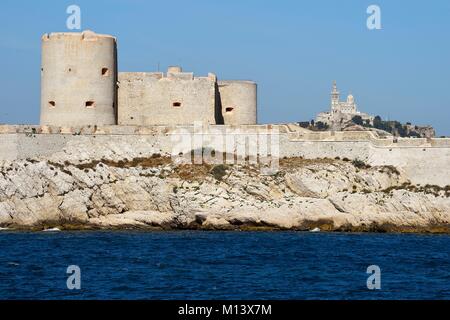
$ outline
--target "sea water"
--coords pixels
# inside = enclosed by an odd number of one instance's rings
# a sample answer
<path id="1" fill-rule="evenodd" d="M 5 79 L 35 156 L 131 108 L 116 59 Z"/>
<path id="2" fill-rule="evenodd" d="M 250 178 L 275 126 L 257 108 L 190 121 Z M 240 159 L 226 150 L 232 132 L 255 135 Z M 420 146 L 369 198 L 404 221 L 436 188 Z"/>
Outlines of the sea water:
<path id="1" fill-rule="evenodd" d="M 29 233 L 11 232 L 0 230 L 0 299 L 255 299 L 450 299 L 450 235 L 366 234 L 283 232 L 206 232 L 194 231 L 160 232 L 46 232 Z M 370 266 L 378 266 L 380 272 L 375 279 L 371 272 L 367 273 Z M 79 290 L 67 284 L 79 281 Z M 379 289 L 368 285 L 376 279 Z M 77 279 L 73 270 L 78 270 Z"/>

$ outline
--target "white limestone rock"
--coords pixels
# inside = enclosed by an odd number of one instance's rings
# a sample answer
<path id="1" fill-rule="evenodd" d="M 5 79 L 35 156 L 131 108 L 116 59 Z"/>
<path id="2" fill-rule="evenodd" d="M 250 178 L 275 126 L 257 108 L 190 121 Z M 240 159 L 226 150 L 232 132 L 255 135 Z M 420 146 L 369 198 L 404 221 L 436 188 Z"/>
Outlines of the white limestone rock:
<path id="1" fill-rule="evenodd" d="M 310 230 L 319 227 L 322 231 L 337 230 L 375 230 L 379 227 L 387 226 L 388 230 L 448 231 L 450 223 L 450 200 L 448 188 L 422 190 L 419 186 L 410 185 L 404 175 L 391 167 L 355 167 L 353 163 L 337 160 L 303 160 L 281 165 L 280 172 L 272 175 L 262 174 L 257 167 L 239 165 L 227 167 L 225 177 L 216 177 L 210 172 L 212 167 L 190 168 L 195 174 L 184 176 L 179 174 L 177 165 L 162 161 L 160 165 L 151 165 L 152 152 L 137 144 L 136 149 L 118 145 L 105 145 L 103 150 L 81 150 L 82 144 L 72 143 L 69 147 L 47 159 L 30 159 L 26 161 L 2 162 L 0 166 L 0 227 L 32 228 L 47 227 L 101 228 L 197 228 L 208 229 L 263 228 Z M 149 160 L 145 162 L 133 161 L 139 158 Z"/>

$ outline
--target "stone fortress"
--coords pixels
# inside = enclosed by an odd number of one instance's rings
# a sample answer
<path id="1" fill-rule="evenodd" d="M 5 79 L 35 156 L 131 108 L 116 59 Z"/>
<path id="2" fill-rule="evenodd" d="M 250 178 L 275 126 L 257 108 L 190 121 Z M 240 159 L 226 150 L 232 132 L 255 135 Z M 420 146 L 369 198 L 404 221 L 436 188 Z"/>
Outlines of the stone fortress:
<path id="1" fill-rule="evenodd" d="M 336 81 L 334 81 L 332 90 L 331 95 L 331 110 L 328 112 L 322 112 L 318 114 L 316 118 L 316 122 L 321 122 L 328 125 L 332 128 L 339 130 L 343 123 L 349 121 L 356 116 L 360 116 L 363 121 L 373 125 L 374 117 L 368 114 L 358 111 L 353 95 L 349 94 L 346 101 L 340 101 L 340 92 L 338 91 Z"/>
<path id="2" fill-rule="evenodd" d="M 96 34 L 90 31 L 79 33 L 54 33 L 44 35 L 42 39 L 42 55 L 41 124 L 57 126 L 120 125 L 148 126 L 155 125 L 187 125 L 199 121 L 208 124 L 251 125 L 257 123 L 257 84 L 250 81 L 218 81 L 217 76 L 211 73 L 204 77 L 195 77 L 192 72 L 183 72 L 180 67 L 169 67 L 166 74 L 159 72 L 118 72 L 117 64 L 117 47 L 116 40 L 113 36 Z"/>
<path id="3" fill-rule="evenodd" d="M 268 152 L 281 158 L 285 157 L 359 159 L 373 166 L 386 165 L 394 166 L 403 172 L 413 183 L 445 186 L 450 184 L 450 139 L 419 138 L 415 139 L 380 136 L 373 131 L 338 131 L 314 132 L 303 128 L 296 124 L 257 124 L 257 85 L 250 81 L 221 81 L 212 73 L 204 77 L 195 77 L 192 73 L 184 72 L 178 67 L 170 67 L 167 73 L 119 73 L 117 65 L 117 42 L 114 37 L 86 31 L 82 33 L 53 33 L 42 37 L 42 64 L 41 125 L 0 125 L 0 162 L 23 161 L 27 159 L 49 159 L 61 154 L 82 161 L 99 160 L 122 156 L 127 159 L 150 157 L 156 152 L 170 155 L 176 143 L 171 139 L 174 132 L 180 129 L 195 133 L 193 122 L 202 122 L 204 129 L 201 134 L 205 138 L 218 131 L 228 135 L 229 129 L 252 135 L 274 131 L 278 138 L 277 150 Z M 351 115 L 358 111 L 351 95 L 345 103 L 340 102 L 336 86 L 332 94 L 332 114 Z M 267 147 L 259 140 L 257 145 L 252 146 L 260 151 Z M 219 152 L 229 149 L 217 148 Z"/>

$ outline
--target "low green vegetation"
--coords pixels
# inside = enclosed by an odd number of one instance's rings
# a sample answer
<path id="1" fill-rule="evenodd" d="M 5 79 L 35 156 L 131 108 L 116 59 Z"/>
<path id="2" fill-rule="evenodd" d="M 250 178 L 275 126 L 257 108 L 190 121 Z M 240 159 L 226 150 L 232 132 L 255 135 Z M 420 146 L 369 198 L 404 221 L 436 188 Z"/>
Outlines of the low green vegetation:
<path id="1" fill-rule="evenodd" d="M 379 116 L 374 117 L 373 126 L 368 120 L 364 121 L 360 116 L 355 116 L 351 119 L 353 123 L 367 128 L 373 128 L 385 131 L 395 136 L 404 137 L 414 137 L 418 138 L 422 137 L 419 131 L 421 129 L 417 126 L 413 126 L 409 123 L 403 124 L 398 121 L 385 121 Z"/>
<path id="2" fill-rule="evenodd" d="M 313 131 L 325 131 L 329 129 L 330 128 L 329 125 L 320 121 L 316 122 L 313 120 L 309 121 L 311 122 L 301 122 L 297 123 L 302 127 Z"/>
<path id="3" fill-rule="evenodd" d="M 450 197 L 450 185 L 445 186 L 447 187 L 442 187 L 435 185 L 430 185 L 428 184 L 424 186 L 416 185 L 414 185 L 409 182 L 406 182 L 401 185 L 397 186 L 392 186 L 381 191 L 387 194 L 391 193 L 395 190 L 406 190 L 411 192 L 420 193 L 430 194 L 436 197 L 442 196 L 449 197 Z"/>
<path id="4" fill-rule="evenodd" d="M 371 167 L 371 166 L 367 164 L 363 161 L 359 159 L 354 159 L 352 162 L 352 163 L 356 168 L 361 169 L 367 169 Z"/>
<path id="5" fill-rule="evenodd" d="M 215 177 L 216 180 L 220 181 L 226 176 L 228 167 L 229 166 L 222 164 L 212 167 L 214 168 L 211 170 L 211 174 Z"/>

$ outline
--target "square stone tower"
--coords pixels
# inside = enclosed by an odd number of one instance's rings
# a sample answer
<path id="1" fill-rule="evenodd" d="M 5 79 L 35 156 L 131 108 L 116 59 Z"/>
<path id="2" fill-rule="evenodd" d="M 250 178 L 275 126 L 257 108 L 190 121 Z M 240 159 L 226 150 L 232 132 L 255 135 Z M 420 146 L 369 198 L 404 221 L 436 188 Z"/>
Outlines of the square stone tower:
<path id="1" fill-rule="evenodd" d="M 118 121 L 120 125 L 190 125 L 197 121 L 201 121 L 205 124 L 216 124 L 216 75 L 210 74 L 206 77 L 194 77 L 193 73 L 182 71 L 180 67 L 170 67 L 166 75 L 160 72 L 146 73 L 127 72 L 119 74 L 119 106 Z"/>

